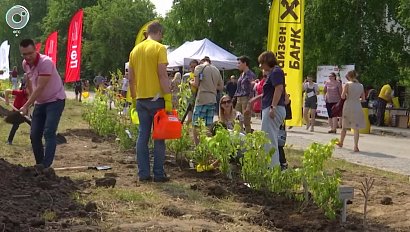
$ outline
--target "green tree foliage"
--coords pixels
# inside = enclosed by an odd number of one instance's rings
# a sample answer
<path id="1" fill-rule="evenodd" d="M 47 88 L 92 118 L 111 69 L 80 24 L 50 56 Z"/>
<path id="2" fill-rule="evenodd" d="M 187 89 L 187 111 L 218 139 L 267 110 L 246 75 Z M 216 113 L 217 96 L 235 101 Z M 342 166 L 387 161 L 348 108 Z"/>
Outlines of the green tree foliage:
<path id="1" fill-rule="evenodd" d="M 399 0 L 391 1 L 387 0 L 375 1 L 342 0 L 338 1 L 312 0 L 314 1 L 306 1 L 305 24 L 305 73 L 315 73 L 317 65 L 326 64 L 334 65 L 347 64 L 355 64 L 364 82 L 378 86 L 391 80 L 398 80 L 404 78 L 400 72 L 402 68 L 409 65 L 410 57 L 408 50 L 405 52 L 406 42 L 405 35 L 396 29 L 400 26 L 396 23 L 398 18 Z"/>
<path id="2" fill-rule="evenodd" d="M 176 47 L 187 41 L 189 41 L 207 38 L 214 42 L 225 49 L 237 55 L 249 55 L 252 59 L 252 64 L 256 66 L 256 58 L 260 53 L 266 49 L 266 45 L 267 27 L 270 1 L 266 0 L 254 0 L 250 1 L 244 0 L 221 0 L 217 1 L 195 0 L 175 0 L 173 6 L 164 21 L 166 32 L 164 40 L 166 44 Z"/>
<path id="3" fill-rule="evenodd" d="M 105 73 L 123 67 L 125 62 L 127 62 L 129 53 L 134 46 L 136 35 L 141 27 L 147 22 L 154 19 L 156 16 L 154 12 L 154 5 L 148 0 L 133 1 L 127 0 L 100 0 L 97 5 L 85 9 L 84 29 L 83 60 L 86 70 L 91 70 L 95 73 L 99 71 Z"/>
<path id="4" fill-rule="evenodd" d="M 44 43 L 49 34 L 54 31 L 58 31 L 59 35 L 58 40 L 58 66 L 61 73 L 65 72 L 66 51 L 68 27 L 72 17 L 80 8 L 84 8 L 83 39 L 82 68 L 82 78 L 93 76 L 100 71 L 107 75 L 118 68 L 121 68 L 128 59 L 128 55 L 134 45 L 136 35 L 141 26 L 156 17 L 154 10 L 154 5 L 148 0 L 86 0 L 88 1 L 76 0 L 69 1 L 61 0 L 40 0 L 36 1 L 24 0 L 0 0 L 0 15 L 4 16 L 9 8 L 18 4 L 25 6 L 30 11 L 30 20 L 27 26 L 21 30 L 18 38 L 13 34 L 13 30 L 9 28 L 4 20 L 0 20 L 0 37 L 2 41 L 7 39 L 11 45 L 10 66 L 21 64 L 22 59 L 18 50 L 18 43 L 23 38 L 31 38 Z"/>
<path id="5" fill-rule="evenodd" d="M 66 57 L 67 35 L 70 22 L 75 13 L 80 9 L 95 5 L 97 2 L 97 0 L 87 0 L 89 1 L 75 0 L 68 1 L 62 0 L 48 0 L 47 7 L 47 14 L 45 14 L 41 24 L 41 28 L 43 32 L 40 40 L 45 42 L 49 34 L 54 31 L 58 31 L 58 66 L 60 71 L 64 72 L 65 69 Z M 85 23 L 82 28 L 86 27 Z"/>
<path id="6" fill-rule="evenodd" d="M 21 66 L 21 62 L 22 60 L 18 49 L 20 40 L 24 38 L 32 38 L 37 40 L 41 37 L 42 33 L 40 26 L 42 18 L 46 15 L 47 9 L 47 0 L 38 0 L 34 1 L 28 0 L 1 0 L 0 3 L 0 43 L 4 41 L 4 40 L 8 40 L 10 45 L 10 66 Z M 5 20 L 5 16 L 8 10 L 15 5 L 21 5 L 27 8 L 30 14 L 30 18 L 28 24 L 22 29 L 18 31 L 20 32 L 17 37 L 13 32 L 13 29 L 8 26 Z"/>
<path id="7" fill-rule="evenodd" d="M 400 3 L 398 7 L 399 19 L 402 25 L 402 26 L 406 28 L 408 33 L 410 33 L 409 31 L 410 29 L 410 2 L 407 0 L 400 0 Z"/>

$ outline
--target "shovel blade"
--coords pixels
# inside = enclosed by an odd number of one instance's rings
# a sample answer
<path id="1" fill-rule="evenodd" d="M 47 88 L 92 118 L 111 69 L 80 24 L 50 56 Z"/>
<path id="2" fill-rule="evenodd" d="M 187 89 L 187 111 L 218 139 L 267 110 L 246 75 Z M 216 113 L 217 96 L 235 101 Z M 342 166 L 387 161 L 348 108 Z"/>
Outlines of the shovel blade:
<path id="1" fill-rule="evenodd" d="M 11 111 L 6 117 L 5 119 L 4 119 L 6 123 L 13 124 L 20 124 L 25 122 L 25 119 L 23 115 L 21 115 L 21 113 L 17 111 Z"/>
<path id="2" fill-rule="evenodd" d="M 94 168 L 98 170 L 100 171 L 101 170 L 109 170 L 113 168 L 109 166 L 98 166 Z"/>

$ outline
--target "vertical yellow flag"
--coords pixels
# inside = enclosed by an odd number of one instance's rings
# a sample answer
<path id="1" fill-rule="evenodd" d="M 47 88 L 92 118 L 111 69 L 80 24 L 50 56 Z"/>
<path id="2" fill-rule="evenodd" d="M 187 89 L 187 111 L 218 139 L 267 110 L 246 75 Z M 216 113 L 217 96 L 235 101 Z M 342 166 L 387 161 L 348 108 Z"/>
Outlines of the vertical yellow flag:
<path id="1" fill-rule="evenodd" d="M 294 126 L 302 126 L 302 108 L 303 104 L 302 93 L 303 67 L 303 55 L 304 33 L 304 0 L 273 0 L 270 12 L 268 34 L 268 44 L 267 49 L 275 53 L 280 67 L 282 68 L 285 74 L 286 86 L 286 90 L 292 102 L 292 119 L 287 122 L 287 125 Z"/>
<path id="2" fill-rule="evenodd" d="M 145 35 L 144 35 L 147 31 L 148 25 L 158 20 L 152 20 L 143 25 L 140 29 L 136 37 L 135 44 L 135 46 L 139 44 L 140 43 L 145 40 Z M 130 87 L 132 86 L 129 86 L 127 92 L 126 99 L 128 102 L 132 102 Z"/>
<path id="3" fill-rule="evenodd" d="M 139 31 L 136 37 L 135 46 L 141 42 L 145 40 L 145 35 L 144 35 L 147 31 L 148 25 L 152 23 L 153 22 L 157 21 L 158 20 L 154 20 L 150 21 L 143 25 Z"/>

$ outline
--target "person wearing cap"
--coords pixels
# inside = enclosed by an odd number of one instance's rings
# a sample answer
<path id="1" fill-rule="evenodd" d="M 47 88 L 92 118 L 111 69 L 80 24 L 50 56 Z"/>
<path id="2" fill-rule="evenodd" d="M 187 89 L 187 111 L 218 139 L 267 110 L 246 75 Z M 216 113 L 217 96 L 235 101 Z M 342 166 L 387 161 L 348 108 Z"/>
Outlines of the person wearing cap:
<path id="1" fill-rule="evenodd" d="M 170 81 L 168 77 L 166 68 L 168 64 L 166 47 L 160 43 L 163 36 L 163 27 L 159 22 L 155 21 L 148 25 L 147 32 L 147 39 L 135 46 L 131 52 L 129 58 L 129 82 L 132 101 L 131 109 L 136 109 L 140 121 L 136 151 L 137 155 L 138 171 L 139 180 L 144 182 L 151 181 L 149 144 L 154 116 L 158 110 L 164 109 L 168 112 L 172 112 L 172 104 L 170 86 Z M 169 180 L 164 171 L 165 153 L 165 140 L 154 140 L 154 147 L 153 151 L 154 161 L 153 168 L 154 182 L 165 182 Z"/>
<path id="2" fill-rule="evenodd" d="M 210 58 L 206 56 L 201 60 L 200 65 L 195 67 L 194 76 L 194 80 L 192 80 L 190 84 L 198 89 L 195 105 L 192 118 L 194 126 L 198 126 L 198 119 L 204 119 L 206 127 L 210 127 L 213 125 L 213 121 L 216 109 L 217 91 L 223 90 L 223 82 L 222 77 L 219 71 L 215 66 L 211 64 Z M 197 131 L 194 127 L 194 140 L 197 145 L 199 143 Z"/>

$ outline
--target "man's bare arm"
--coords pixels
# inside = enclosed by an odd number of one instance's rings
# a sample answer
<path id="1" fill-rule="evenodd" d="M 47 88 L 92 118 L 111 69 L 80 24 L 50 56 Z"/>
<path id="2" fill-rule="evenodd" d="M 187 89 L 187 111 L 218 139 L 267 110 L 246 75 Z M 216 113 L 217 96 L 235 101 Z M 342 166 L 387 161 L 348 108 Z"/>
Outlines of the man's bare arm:
<path id="1" fill-rule="evenodd" d="M 136 81 L 133 68 L 129 67 L 129 73 L 128 71 L 129 77 L 129 84 L 131 96 L 132 99 L 135 99 L 136 97 Z"/>
<path id="2" fill-rule="evenodd" d="M 43 92 L 45 89 L 45 88 L 51 79 L 51 75 L 46 75 L 48 76 L 40 76 L 38 77 L 38 81 L 37 88 L 33 91 L 28 91 L 31 93 L 28 100 L 24 105 L 22 108 L 22 109 L 27 110 L 29 106 L 31 106 L 36 100 Z M 31 86 L 31 84 L 28 85 Z M 28 88 L 31 89 L 31 87 Z"/>
<path id="3" fill-rule="evenodd" d="M 167 64 L 158 64 L 158 73 L 160 84 L 163 94 L 169 94 L 171 93 L 170 88 L 170 81 L 168 77 L 167 71 L 166 70 Z"/>

